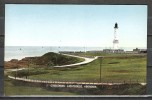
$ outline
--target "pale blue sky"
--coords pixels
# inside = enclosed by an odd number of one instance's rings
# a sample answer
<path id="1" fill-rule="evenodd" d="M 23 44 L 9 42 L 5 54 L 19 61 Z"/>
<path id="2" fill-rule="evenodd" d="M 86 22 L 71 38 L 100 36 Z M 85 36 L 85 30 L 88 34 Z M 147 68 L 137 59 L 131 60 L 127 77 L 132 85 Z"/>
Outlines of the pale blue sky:
<path id="1" fill-rule="evenodd" d="M 113 42 L 114 26 L 115 22 L 117 22 L 119 27 L 118 32 L 118 37 L 120 42 L 118 47 L 146 47 L 147 43 L 147 5 L 34 5 L 30 4 L 26 5 L 16 4 L 7 4 L 5 12 L 5 45 L 8 46 L 77 46 L 112 47 L 113 45 L 112 40 Z"/>

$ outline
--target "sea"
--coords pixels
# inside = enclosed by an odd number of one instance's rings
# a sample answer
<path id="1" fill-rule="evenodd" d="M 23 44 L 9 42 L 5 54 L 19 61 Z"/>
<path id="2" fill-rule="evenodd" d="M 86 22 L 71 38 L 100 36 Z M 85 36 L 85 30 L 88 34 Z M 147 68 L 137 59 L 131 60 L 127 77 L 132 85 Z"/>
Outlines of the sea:
<path id="1" fill-rule="evenodd" d="M 12 59 L 16 59 L 21 60 L 23 58 L 28 57 L 32 57 L 41 56 L 48 52 L 54 52 L 58 53 L 60 51 L 72 51 L 76 52 L 81 51 L 81 52 L 90 51 L 100 51 L 104 49 L 109 49 L 111 48 L 101 47 L 79 47 L 65 46 L 61 47 L 55 46 L 5 46 L 5 48 L 4 52 L 5 52 L 4 56 L 4 60 L 6 61 L 10 61 Z M 130 47 L 125 47 L 120 49 L 124 49 L 126 51 L 131 51 L 136 48 Z M 141 48 L 144 49 L 146 48 Z"/>

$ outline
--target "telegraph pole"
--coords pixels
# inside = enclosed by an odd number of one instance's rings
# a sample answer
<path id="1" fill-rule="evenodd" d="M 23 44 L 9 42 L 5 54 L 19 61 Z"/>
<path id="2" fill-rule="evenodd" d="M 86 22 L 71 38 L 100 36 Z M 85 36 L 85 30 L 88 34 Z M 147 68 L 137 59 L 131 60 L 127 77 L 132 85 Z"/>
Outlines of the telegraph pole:
<path id="1" fill-rule="evenodd" d="M 29 71 L 30 69 L 29 70 L 30 65 L 30 61 L 29 59 L 28 68 L 28 80 L 30 75 Z"/>
<path id="2" fill-rule="evenodd" d="M 29 78 L 29 61 L 28 64 L 28 69 L 27 78 Z"/>
<path id="3" fill-rule="evenodd" d="M 101 74 L 103 73 L 101 73 L 102 61 L 103 57 L 101 56 L 99 57 L 100 63 L 100 80 L 99 78 L 101 84 Z"/>
<path id="4" fill-rule="evenodd" d="M 15 79 L 17 78 L 17 72 L 18 68 L 16 67 Z"/>

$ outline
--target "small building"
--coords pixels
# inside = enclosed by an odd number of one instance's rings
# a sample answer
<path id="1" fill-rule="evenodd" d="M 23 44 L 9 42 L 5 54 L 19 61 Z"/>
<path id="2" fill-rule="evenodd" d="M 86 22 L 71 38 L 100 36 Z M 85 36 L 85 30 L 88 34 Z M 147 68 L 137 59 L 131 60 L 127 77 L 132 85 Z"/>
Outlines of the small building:
<path id="1" fill-rule="evenodd" d="M 141 49 L 135 48 L 137 49 L 133 49 L 133 52 L 142 53 L 147 53 L 147 50 L 145 49 Z"/>
<path id="2" fill-rule="evenodd" d="M 133 51 L 127 51 L 124 53 L 129 54 L 137 54 L 139 52 Z"/>
<path id="3" fill-rule="evenodd" d="M 124 53 L 124 49 L 116 49 L 115 51 L 114 49 L 114 53 Z"/>
<path id="4" fill-rule="evenodd" d="M 113 53 L 113 50 L 111 49 L 103 49 L 103 52 L 106 53 Z"/>
<path id="5" fill-rule="evenodd" d="M 141 49 L 140 48 L 139 53 L 147 53 L 147 50 L 145 49 Z"/>
<path id="6" fill-rule="evenodd" d="M 93 50 L 89 51 L 85 51 L 88 53 L 101 53 L 103 51 L 99 50 Z"/>
<path id="7" fill-rule="evenodd" d="M 124 50 L 122 49 L 103 49 L 103 52 L 106 53 L 124 53 Z"/>
<path id="8" fill-rule="evenodd" d="M 132 50 L 134 51 L 139 51 L 139 49 L 137 48 L 135 49 Z"/>

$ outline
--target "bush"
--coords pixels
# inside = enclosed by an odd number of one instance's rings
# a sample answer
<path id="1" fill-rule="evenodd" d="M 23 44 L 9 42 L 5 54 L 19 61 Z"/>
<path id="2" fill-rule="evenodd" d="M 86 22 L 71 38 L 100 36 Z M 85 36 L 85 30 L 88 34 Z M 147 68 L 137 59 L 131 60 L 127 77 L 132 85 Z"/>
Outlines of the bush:
<path id="1" fill-rule="evenodd" d="M 11 75 L 16 76 L 17 73 L 17 77 L 21 77 L 33 75 L 44 74 L 48 73 L 48 71 L 40 70 L 31 70 L 25 69 L 27 70 L 21 70 L 16 72 L 12 72 Z"/>

